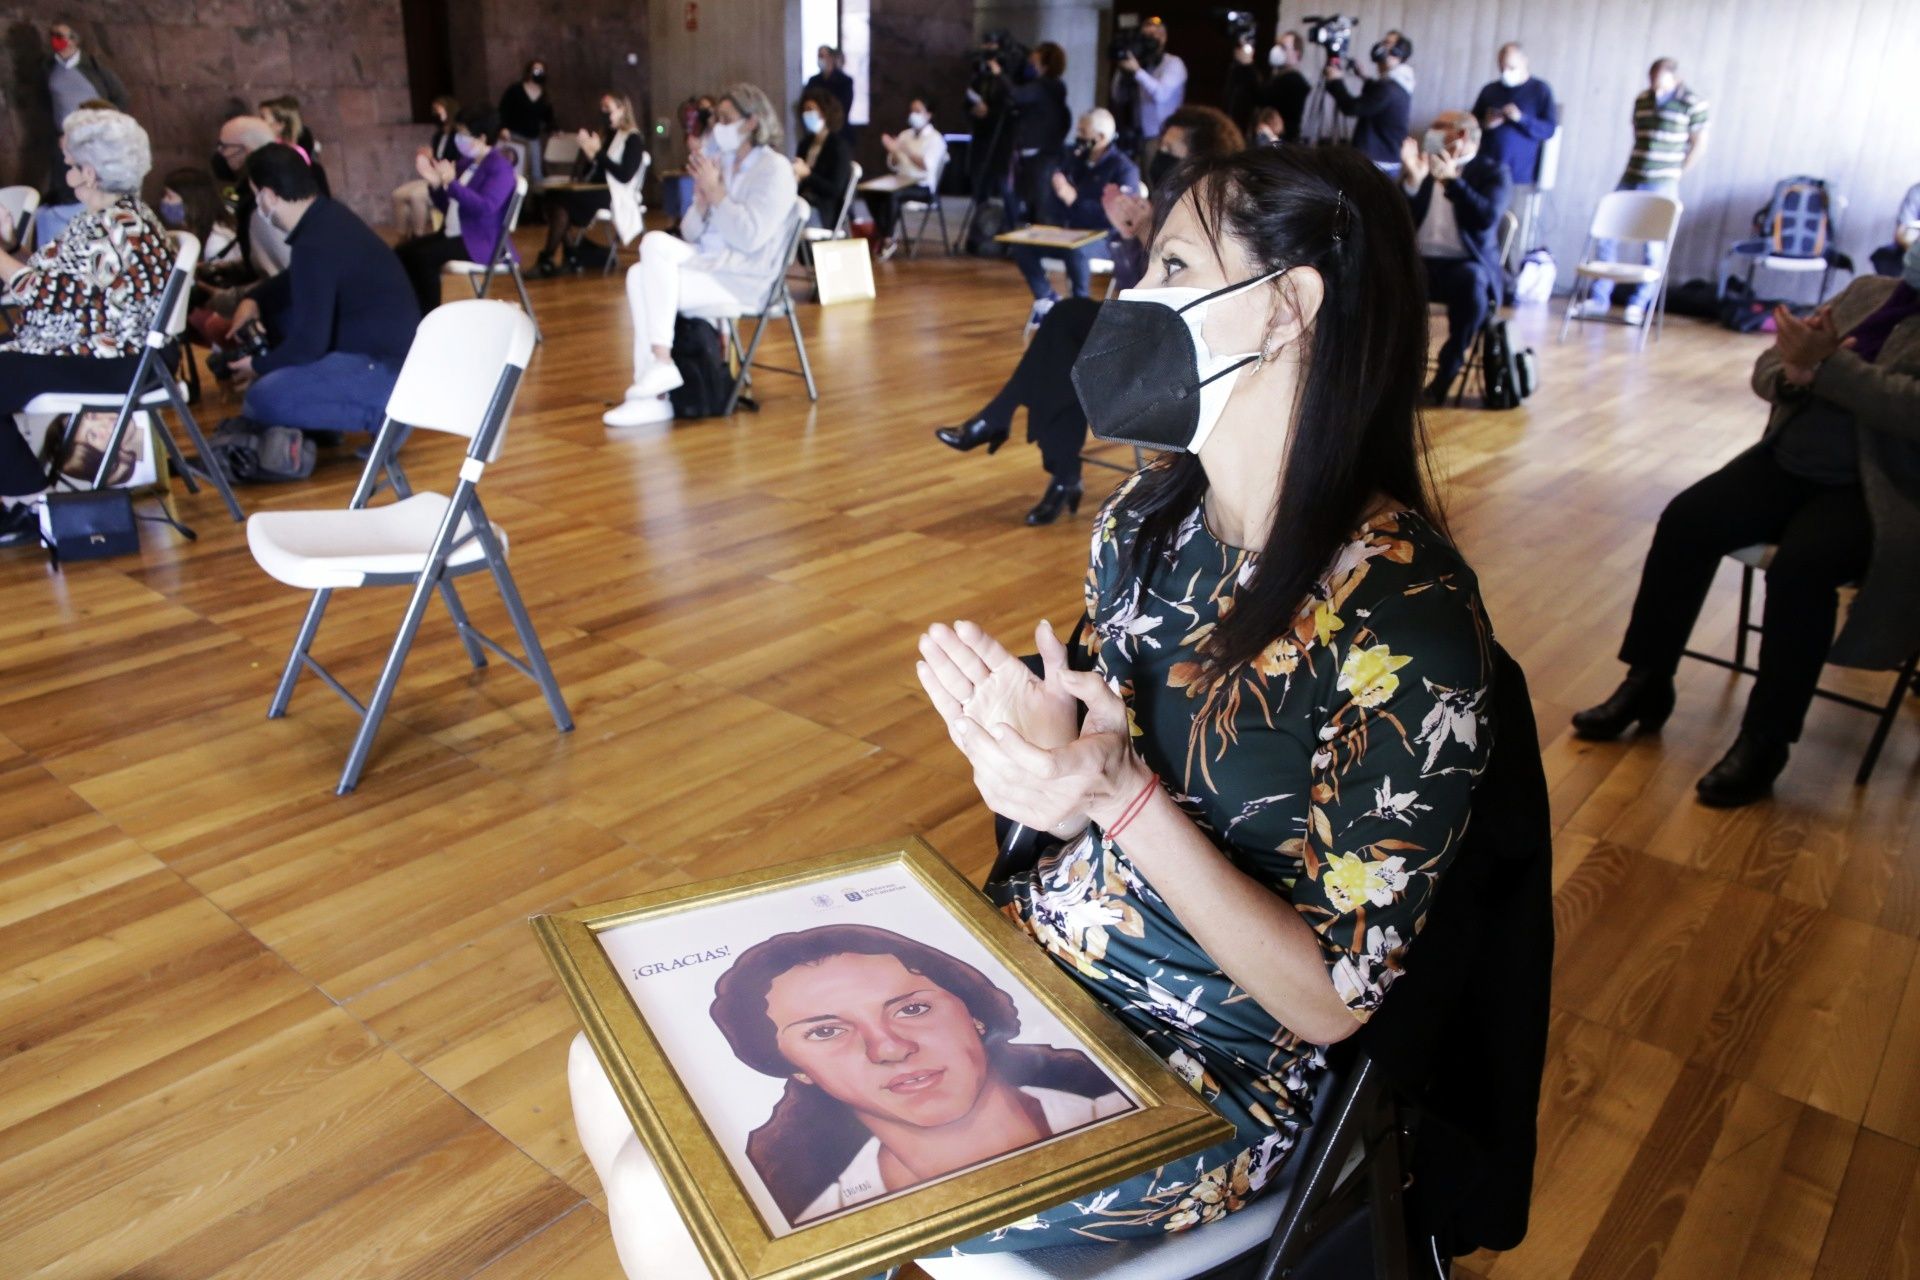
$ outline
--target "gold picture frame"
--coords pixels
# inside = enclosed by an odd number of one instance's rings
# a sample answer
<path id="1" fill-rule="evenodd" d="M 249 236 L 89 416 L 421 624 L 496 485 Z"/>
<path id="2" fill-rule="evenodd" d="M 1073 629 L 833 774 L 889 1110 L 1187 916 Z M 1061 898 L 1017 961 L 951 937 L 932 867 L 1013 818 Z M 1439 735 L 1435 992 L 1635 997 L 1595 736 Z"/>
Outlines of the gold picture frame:
<path id="1" fill-rule="evenodd" d="M 1233 1128 L 929 845 L 912 837 L 721 879 L 663 890 L 529 920 L 638 1135 L 715 1280 L 840 1280 L 870 1276 L 1224 1141 Z M 737 1134 L 752 1108 L 719 1070 L 727 1064 L 701 1047 L 724 1032 L 717 1010 L 698 1005 L 692 994 L 726 989 L 719 976 L 744 963 L 735 936 L 696 935 L 701 922 L 745 919 L 748 904 L 764 905 L 770 918 L 738 931 L 763 943 L 874 920 L 897 925 L 990 982 L 1011 980 L 1025 1036 L 1056 1037 L 1043 1051 L 1089 1058 L 1122 1098 L 1097 1119 L 936 1179 L 833 1210 L 813 1222 L 773 1206 L 777 1192 L 747 1164 L 747 1145 L 719 1133 Z M 632 967 L 638 938 L 667 938 L 663 959 Z M 676 988 L 641 985 L 671 970 Z M 684 1074 L 673 1065 L 675 1052 L 702 1069 Z M 640 1006 L 653 1003 L 658 1034 Z M 1063 1029 L 1070 1048 L 1055 1049 Z"/>

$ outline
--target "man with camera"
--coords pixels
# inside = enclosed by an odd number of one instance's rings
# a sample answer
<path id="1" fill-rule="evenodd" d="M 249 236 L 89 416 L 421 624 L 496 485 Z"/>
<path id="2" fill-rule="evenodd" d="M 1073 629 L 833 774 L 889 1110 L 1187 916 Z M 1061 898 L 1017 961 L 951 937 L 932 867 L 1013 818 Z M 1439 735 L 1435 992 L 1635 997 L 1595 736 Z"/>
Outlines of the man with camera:
<path id="1" fill-rule="evenodd" d="M 1012 186 L 1013 126 L 1013 86 L 1007 69 L 1021 65 L 1027 52 L 1004 31 L 985 32 L 974 55 L 966 96 L 972 124 L 967 160 L 970 189 L 978 206 L 991 199 L 1000 202 L 1003 228 L 1011 226 L 1020 205 Z"/>
<path id="2" fill-rule="evenodd" d="M 1153 174 L 1159 136 L 1168 118 L 1183 105 L 1188 74 L 1184 60 L 1166 51 L 1167 29 L 1156 16 L 1133 31 L 1118 34 L 1108 50 L 1116 65 L 1110 92 L 1111 106 L 1120 125 L 1123 147 L 1137 140 L 1141 170 Z"/>
<path id="3" fill-rule="evenodd" d="M 1401 144 L 1408 134 L 1414 75 L 1409 63 L 1413 52 L 1412 42 L 1399 32 L 1390 30 L 1369 51 L 1378 74 L 1365 82 L 1357 96 L 1345 82 L 1346 60 L 1330 55 L 1325 70 L 1326 87 L 1338 112 L 1355 120 L 1351 143 L 1388 176 L 1397 176 L 1401 170 Z"/>
<path id="4" fill-rule="evenodd" d="M 411 287 L 394 251 L 345 205 L 320 195 L 313 171 L 293 148 L 277 143 L 260 148 L 247 158 L 245 176 L 263 215 L 286 234 L 292 253 L 289 269 L 257 287 L 234 313 L 235 332 L 262 324 L 272 341 L 269 349 L 230 360 L 234 374 L 254 378 L 244 394 L 243 413 L 254 422 L 320 432 L 377 431 L 421 316 Z"/>
<path id="5" fill-rule="evenodd" d="M 1401 152 L 1402 183 L 1417 230 L 1417 245 L 1427 274 L 1429 298 L 1446 306 L 1450 329 L 1436 359 L 1435 375 L 1426 392 L 1432 404 L 1441 403 L 1464 363 L 1464 353 L 1485 322 L 1502 281 L 1497 229 L 1511 199 L 1512 181 L 1505 163 L 1480 151 L 1482 128 L 1471 112 L 1443 111 L 1420 138 L 1405 137 Z"/>

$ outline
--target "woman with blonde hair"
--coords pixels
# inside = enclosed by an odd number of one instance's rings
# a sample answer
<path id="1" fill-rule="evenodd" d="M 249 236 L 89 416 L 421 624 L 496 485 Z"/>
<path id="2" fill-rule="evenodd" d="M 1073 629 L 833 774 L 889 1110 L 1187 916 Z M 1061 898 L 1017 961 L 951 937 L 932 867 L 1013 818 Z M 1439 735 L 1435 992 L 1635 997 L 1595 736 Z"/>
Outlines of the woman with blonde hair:
<path id="1" fill-rule="evenodd" d="M 600 209 L 612 209 L 622 241 L 631 239 L 640 232 L 640 208 L 630 186 L 647 156 L 630 97 L 607 91 L 601 97 L 598 129 L 582 128 L 576 132 L 581 152 L 575 164 L 574 181 L 581 186 L 549 188 L 543 195 L 548 234 L 534 273 L 542 277 L 560 274 L 564 261 L 581 270 L 574 249 Z M 621 189 L 617 200 L 615 186 Z"/>

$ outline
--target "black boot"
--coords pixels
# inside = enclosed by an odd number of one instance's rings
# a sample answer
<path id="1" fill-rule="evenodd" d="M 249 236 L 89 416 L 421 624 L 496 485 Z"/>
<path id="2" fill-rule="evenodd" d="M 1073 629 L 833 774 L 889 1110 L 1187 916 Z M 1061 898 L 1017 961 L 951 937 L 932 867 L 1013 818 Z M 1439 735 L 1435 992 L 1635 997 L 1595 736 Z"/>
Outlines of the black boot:
<path id="1" fill-rule="evenodd" d="M 1042 498 L 1026 515 L 1025 522 L 1031 526 L 1048 525 L 1057 519 L 1063 506 L 1071 513 L 1076 513 L 1083 493 L 1081 485 L 1077 482 L 1069 485 L 1055 479 L 1050 483 Z"/>
<path id="2" fill-rule="evenodd" d="M 1696 791 L 1701 804 L 1717 808 L 1740 807 L 1771 795 L 1774 781 L 1785 767 L 1789 757 L 1789 743 L 1742 729 L 1731 749 L 1697 782 Z"/>
<path id="3" fill-rule="evenodd" d="M 984 418 L 975 418 L 960 426 L 937 428 L 934 434 L 941 442 L 958 451 L 969 451 L 984 443 L 988 445 L 988 455 L 995 453 L 1010 437 L 1010 428 L 1002 426 L 997 430 Z"/>
<path id="4" fill-rule="evenodd" d="M 1631 670 L 1627 677 L 1610 697 L 1601 704 L 1575 713 L 1572 719 L 1575 735 L 1582 739 L 1600 741 L 1616 739 L 1637 721 L 1644 732 L 1657 732 L 1674 708 L 1675 694 L 1672 676 Z"/>

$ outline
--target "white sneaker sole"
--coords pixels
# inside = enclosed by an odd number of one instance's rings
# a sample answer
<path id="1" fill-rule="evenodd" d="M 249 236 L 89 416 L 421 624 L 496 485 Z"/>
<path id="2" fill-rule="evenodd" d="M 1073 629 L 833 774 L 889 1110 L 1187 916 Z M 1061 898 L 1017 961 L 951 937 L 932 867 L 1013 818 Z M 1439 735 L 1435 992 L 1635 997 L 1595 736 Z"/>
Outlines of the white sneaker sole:
<path id="1" fill-rule="evenodd" d="M 628 400 L 603 414 L 602 422 L 608 427 L 618 428 L 653 424 L 673 420 L 675 415 L 671 405 L 663 396 L 641 400 Z"/>

